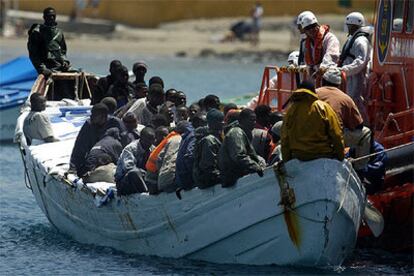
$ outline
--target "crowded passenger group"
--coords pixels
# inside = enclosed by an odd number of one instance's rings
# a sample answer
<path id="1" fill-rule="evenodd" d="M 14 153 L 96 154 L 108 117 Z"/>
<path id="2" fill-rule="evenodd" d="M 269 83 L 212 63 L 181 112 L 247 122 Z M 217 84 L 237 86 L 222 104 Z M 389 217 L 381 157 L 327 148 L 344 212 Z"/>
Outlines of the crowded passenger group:
<path id="1" fill-rule="evenodd" d="M 288 66 L 306 68 L 309 78 L 297 75 L 297 89 L 291 95 L 285 113 L 275 112 L 267 105 L 259 105 L 257 96 L 243 108 L 232 104 L 223 104 L 217 95 L 209 95 L 191 104 L 187 103 L 187 94 L 179 89 L 171 87 L 159 76 L 146 77 L 150 67 L 143 61 L 133 63 L 132 70 L 135 78 L 131 83 L 127 67 L 118 60 L 110 61 L 108 76 L 100 78 L 92 89 L 91 114 L 82 127 L 76 139 L 70 159 L 70 172 L 83 179 L 84 183 L 97 182 L 115 183 L 120 196 L 138 193 L 160 194 L 195 188 L 205 189 L 218 184 L 226 188 L 235 185 L 242 176 L 254 173 L 263 178 L 265 168 L 278 162 L 296 159 L 307 161 L 319 158 L 332 158 L 342 161 L 345 157 L 356 158 L 383 150 L 382 146 L 373 140 L 371 131 L 366 125 L 361 93 L 365 91 L 370 52 L 370 34 L 365 28 L 365 20 L 361 13 L 351 13 L 345 19 L 349 32 L 349 37 L 340 54 L 338 40 L 327 25 L 320 25 L 314 14 L 308 11 L 300 14 L 297 20 L 298 31 L 303 35 L 299 50 L 291 53 L 288 59 Z M 25 121 L 24 132 L 29 143 L 34 139 L 42 139 L 47 142 L 56 141 L 47 116 L 41 113 L 45 108 L 45 98 L 36 93 L 30 97 L 32 109 Z M 353 164 L 355 169 L 366 184 L 370 193 L 381 187 L 384 175 L 385 154 L 380 154 L 370 159 L 363 159 Z M 38 72 L 48 77 L 55 68 L 48 69 L 48 64 L 57 64 L 52 62 L 41 62 L 42 57 L 35 57 Z M 347 91 L 339 90 L 346 75 Z M 70 68 L 70 63 L 64 58 L 63 67 Z M 273 78 L 270 84 L 274 86 L 278 78 Z M 46 21 L 51 11 L 44 15 Z M 52 58 L 46 55 L 44 59 Z"/>

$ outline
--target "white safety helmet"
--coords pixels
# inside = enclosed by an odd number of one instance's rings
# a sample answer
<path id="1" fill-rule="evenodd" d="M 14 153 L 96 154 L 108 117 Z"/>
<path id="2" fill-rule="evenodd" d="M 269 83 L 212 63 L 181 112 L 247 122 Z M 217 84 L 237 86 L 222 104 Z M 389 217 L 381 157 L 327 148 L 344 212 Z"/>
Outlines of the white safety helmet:
<path id="1" fill-rule="evenodd" d="M 359 27 L 365 26 L 365 19 L 364 17 L 361 13 L 357 12 L 353 12 L 347 15 L 345 20 L 345 24 L 350 25 L 354 25 L 361 26 Z"/>
<path id="2" fill-rule="evenodd" d="M 301 27 L 304 28 L 305 28 L 313 24 L 318 23 L 318 22 L 315 15 L 311 12 L 304 14 L 301 19 Z"/>
<path id="3" fill-rule="evenodd" d="M 287 60 L 289 64 L 291 62 L 296 66 L 298 65 L 299 51 L 294 51 L 290 53 Z"/>
<path id="4" fill-rule="evenodd" d="M 297 16 L 297 20 L 296 24 L 298 25 L 302 25 L 301 19 L 302 21 L 303 16 L 309 14 L 307 15 L 311 15 L 315 16 L 314 15 L 311 11 L 305 11 L 301 13 Z"/>

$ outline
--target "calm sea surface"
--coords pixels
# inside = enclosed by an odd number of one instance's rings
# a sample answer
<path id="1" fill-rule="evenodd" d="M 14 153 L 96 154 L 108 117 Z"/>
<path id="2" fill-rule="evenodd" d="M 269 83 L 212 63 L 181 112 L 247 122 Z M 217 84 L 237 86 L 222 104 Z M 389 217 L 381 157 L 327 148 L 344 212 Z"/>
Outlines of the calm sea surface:
<path id="1" fill-rule="evenodd" d="M 310 269 L 290 267 L 264 266 L 219 265 L 187 260 L 177 260 L 126 254 L 107 248 L 81 244 L 58 232 L 47 220 L 37 205 L 30 191 L 25 188 L 23 167 L 17 147 L 12 144 L 0 144 L 0 275 L 69 275 L 78 274 L 87 275 L 91 274 L 102 275 L 160 275 L 164 274 L 183 275 L 215 275 L 312 274 L 357 274 L 361 275 L 384 274 L 414 274 L 412 255 L 394 254 L 382 251 L 362 249 L 355 250 L 354 254 L 338 269 Z M 187 92 L 189 103 L 213 92 L 222 98 L 230 98 L 258 90 L 264 64 L 230 61 L 177 58 L 144 57 L 139 55 L 129 55 L 110 53 L 99 55 L 92 53 L 70 53 L 69 57 L 74 65 L 99 74 L 106 74 L 109 62 L 113 59 L 119 59 L 130 69 L 135 60 L 145 60 L 150 68 L 146 78 L 157 75 L 163 78 L 167 88 L 172 87 Z M 25 44 L 20 49 L 0 47 L 0 63 L 25 53 Z"/>

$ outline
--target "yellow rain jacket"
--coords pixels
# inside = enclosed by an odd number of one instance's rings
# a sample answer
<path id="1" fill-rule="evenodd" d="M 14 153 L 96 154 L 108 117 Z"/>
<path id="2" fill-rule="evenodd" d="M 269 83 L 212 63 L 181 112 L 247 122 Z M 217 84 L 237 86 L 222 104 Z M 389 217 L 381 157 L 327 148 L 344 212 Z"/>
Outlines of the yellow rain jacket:
<path id="1" fill-rule="evenodd" d="M 307 89 L 298 89 L 292 94 L 291 99 L 292 104 L 288 109 L 283 121 L 281 133 L 281 149 L 284 162 L 296 158 L 303 161 L 311 160 L 319 158 L 335 158 L 339 160 L 344 160 L 344 146 L 343 135 L 340 122 L 334 110 L 325 102 L 318 100 L 317 94 Z"/>

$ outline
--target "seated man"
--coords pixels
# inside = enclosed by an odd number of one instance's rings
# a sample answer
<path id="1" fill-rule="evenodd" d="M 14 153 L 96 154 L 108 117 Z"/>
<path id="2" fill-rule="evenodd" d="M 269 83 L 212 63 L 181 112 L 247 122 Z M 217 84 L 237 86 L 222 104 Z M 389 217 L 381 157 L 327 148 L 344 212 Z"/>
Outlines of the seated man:
<path id="1" fill-rule="evenodd" d="M 269 133 L 271 136 L 274 147 L 268 159 L 268 165 L 272 165 L 282 160 L 281 151 L 280 141 L 281 133 L 281 129 L 283 122 L 284 121 L 280 121 L 275 123 L 271 129 L 270 128 Z"/>
<path id="2" fill-rule="evenodd" d="M 76 173 L 79 177 L 83 177 L 87 171 L 85 164 L 85 159 L 87 155 L 91 149 L 101 138 L 105 132 L 108 119 L 108 110 L 107 106 L 102 103 L 98 103 L 92 107 L 90 119 L 86 121 L 79 132 L 74 145 L 70 160 L 70 172 Z"/>
<path id="3" fill-rule="evenodd" d="M 281 149 L 284 162 L 293 159 L 297 159 L 305 161 L 321 158 L 334 158 L 342 161 L 344 158 L 344 144 L 342 131 L 339 120 L 334 110 L 325 102 L 318 100 L 318 96 L 315 92 L 313 83 L 305 81 L 301 83 L 300 88 L 294 91 L 290 99 L 290 105 L 283 120 L 281 135 Z"/>
<path id="4" fill-rule="evenodd" d="M 121 143 L 124 149 L 124 147 L 125 147 L 133 141 L 134 141 L 140 138 L 140 136 L 137 129 L 137 119 L 135 115 L 131 112 L 129 112 L 124 115 L 122 120 L 126 128 L 126 131 L 122 132 L 121 135 Z"/>
<path id="5" fill-rule="evenodd" d="M 118 195 L 126 195 L 134 193 L 140 193 L 147 192 L 148 190 L 144 180 L 146 172 L 145 169 L 145 165 L 149 157 L 150 153 L 154 149 L 155 135 L 154 130 L 150 127 L 145 127 L 141 132 L 141 138 L 134 141 L 124 148 L 118 162 L 115 174 L 115 180 L 116 182 Z"/>
<path id="6" fill-rule="evenodd" d="M 117 107 L 117 103 L 114 97 L 106 97 L 101 100 L 101 101 L 108 109 L 108 119 L 106 127 L 106 129 L 114 127 L 118 128 L 120 133 L 122 133 L 127 130 L 126 129 L 126 128 L 123 121 L 119 118 L 113 115 Z"/>
<path id="7" fill-rule="evenodd" d="M 148 69 L 147 65 L 142 61 L 140 61 L 133 64 L 133 72 L 136 78 L 134 82 L 133 80 L 133 85 L 135 86 L 140 83 L 146 84 L 144 79 Z"/>
<path id="8" fill-rule="evenodd" d="M 54 136 L 53 132 L 49 118 L 46 114 L 42 113 L 46 107 L 46 98 L 42 96 L 38 93 L 33 93 L 30 98 L 31 107 L 31 111 L 24 120 L 23 131 L 25 135 L 28 145 L 32 145 L 33 139 L 35 139 L 46 142 L 50 142 L 59 141 Z"/>
<path id="9" fill-rule="evenodd" d="M 357 158 L 362 156 L 369 155 L 371 144 L 370 140 L 371 132 L 369 128 L 363 126 L 363 119 L 353 99 L 345 93 L 339 89 L 342 80 L 341 75 L 341 71 L 337 68 L 331 68 L 324 73 L 322 80 L 322 87 L 316 89 L 319 99 L 329 104 L 337 114 L 343 129 L 345 147 L 351 147 L 352 158 Z M 364 168 L 368 161 L 368 159 L 364 159 L 353 164 L 355 169 L 358 170 Z"/>
<path id="10" fill-rule="evenodd" d="M 220 183 L 220 171 L 218 165 L 218 160 L 219 152 L 222 142 L 222 138 L 224 122 L 224 117 L 223 113 L 216 109 L 211 109 L 207 114 L 208 128 L 202 127 L 196 129 L 195 136 L 196 140 L 194 148 L 193 178 L 196 186 L 202 189 L 210 187 Z"/>
<path id="11" fill-rule="evenodd" d="M 115 166 L 122 151 L 122 146 L 120 142 L 119 129 L 114 127 L 106 130 L 105 134 L 102 139 L 97 142 L 92 148 L 86 156 L 85 165 L 86 174 L 82 177 L 84 182 L 84 183 L 103 182 L 114 183 L 114 179 L 113 177 L 115 170 Z M 105 170 L 102 170 L 102 166 L 104 166 Z"/>
<path id="12" fill-rule="evenodd" d="M 106 96 L 115 98 L 117 103 L 117 108 L 119 108 L 127 104 L 129 100 L 131 100 L 135 95 L 135 89 L 133 85 L 128 81 L 129 79 L 128 69 L 124 66 L 121 66 L 116 70 L 114 83 L 109 87 Z"/>
<path id="13" fill-rule="evenodd" d="M 257 120 L 256 125 L 252 133 L 252 144 L 257 154 L 266 160 L 268 158 L 270 151 L 270 146 L 271 139 L 268 134 L 268 130 L 270 127 L 270 120 L 271 108 L 266 105 L 258 105 L 254 111 L 256 115 Z"/>
<path id="14" fill-rule="evenodd" d="M 240 112 L 239 121 L 235 121 L 229 126 L 219 153 L 219 166 L 223 182 L 222 183 L 222 187 L 229 187 L 235 185 L 238 179 L 243 176 L 252 173 L 257 173 L 262 177 L 265 164 L 265 161 L 257 155 L 251 143 L 252 137 L 252 131 L 256 123 L 256 116 L 253 110 L 245 109 Z"/>
<path id="15" fill-rule="evenodd" d="M 115 73 L 122 65 L 122 63 L 118 60 L 114 60 L 112 61 L 111 61 L 109 70 L 110 74 L 105 77 L 101 77 L 98 81 L 92 92 L 92 97 L 91 104 L 93 105 L 100 102 L 103 99 L 107 93 L 110 86 L 114 83 L 115 79 Z"/>
<path id="16" fill-rule="evenodd" d="M 182 188 L 186 190 L 190 189 L 194 186 L 194 182 L 192 177 L 193 167 L 194 158 L 193 157 L 195 137 L 194 134 L 194 129 L 190 122 L 185 126 L 184 131 L 181 135 L 182 139 L 179 148 L 177 156 L 176 165 L 176 171 L 175 184 L 177 188 Z M 187 122 L 185 119 L 180 122 Z"/>

